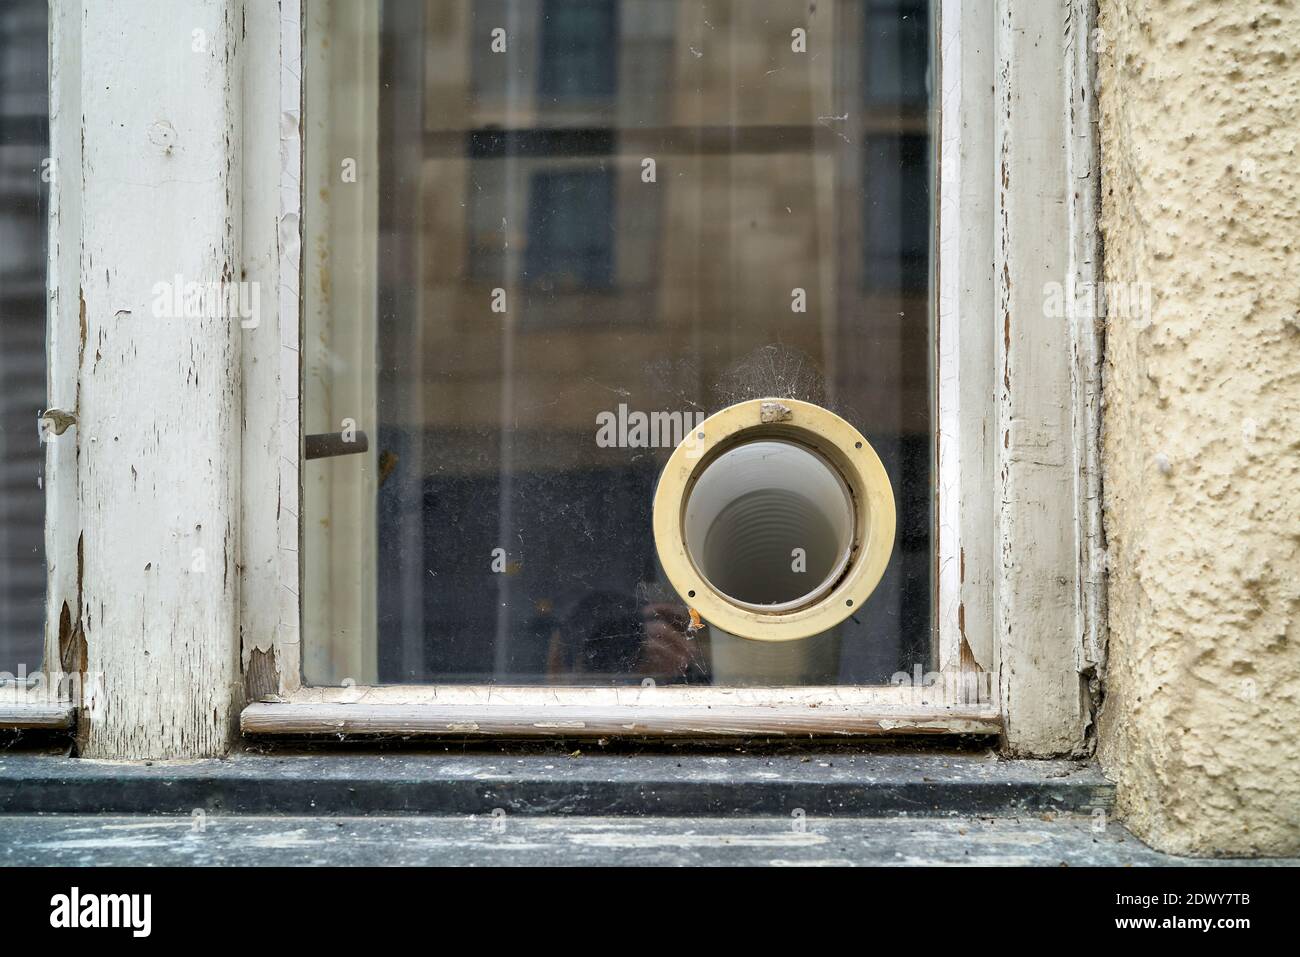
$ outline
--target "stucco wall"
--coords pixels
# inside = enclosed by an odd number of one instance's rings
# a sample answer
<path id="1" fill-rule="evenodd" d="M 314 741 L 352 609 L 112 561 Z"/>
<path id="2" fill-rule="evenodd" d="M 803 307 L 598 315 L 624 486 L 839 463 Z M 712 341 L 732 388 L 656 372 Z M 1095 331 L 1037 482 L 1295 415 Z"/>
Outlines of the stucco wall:
<path id="1" fill-rule="evenodd" d="M 1099 740 L 1102 763 L 1119 784 L 1120 812 L 1139 834 L 1162 849 L 1191 854 L 1300 854 L 1300 155 L 1300 3 L 1101 0 L 1098 42 L 1105 275 L 1108 283 L 1151 282 L 1153 309 L 1108 317 L 1103 450 L 1110 579 L 1110 658 Z"/>

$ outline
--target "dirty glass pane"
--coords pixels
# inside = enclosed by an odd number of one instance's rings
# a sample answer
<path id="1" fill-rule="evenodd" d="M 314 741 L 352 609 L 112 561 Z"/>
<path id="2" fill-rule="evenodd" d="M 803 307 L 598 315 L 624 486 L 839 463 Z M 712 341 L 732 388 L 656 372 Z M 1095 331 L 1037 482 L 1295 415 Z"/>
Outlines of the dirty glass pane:
<path id="1" fill-rule="evenodd" d="M 349 452 L 304 462 L 304 670 L 309 683 L 375 682 L 877 684 L 932 660 L 932 245 L 935 166 L 931 4 L 920 0 L 513 0 L 309 4 L 306 82 L 306 271 L 305 414 L 307 433 L 353 433 Z M 687 425 L 742 399 L 795 396 L 833 409 L 863 432 L 886 464 L 899 512 L 895 552 L 881 586 L 839 630 L 794 650 L 788 667 L 755 671 L 708 633 L 688 631 L 688 609 L 659 569 L 651 529 L 652 492 L 677 435 L 644 435 L 637 417 L 668 412 Z"/>
<path id="2" fill-rule="evenodd" d="M 37 431 L 37 417 L 45 405 L 45 329 L 46 219 L 48 179 L 47 0 L 8 0 L 0 9 L 0 673 L 37 672 L 41 667 L 46 573 L 43 538 L 44 512 L 41 482 L 44 458 Z"/>

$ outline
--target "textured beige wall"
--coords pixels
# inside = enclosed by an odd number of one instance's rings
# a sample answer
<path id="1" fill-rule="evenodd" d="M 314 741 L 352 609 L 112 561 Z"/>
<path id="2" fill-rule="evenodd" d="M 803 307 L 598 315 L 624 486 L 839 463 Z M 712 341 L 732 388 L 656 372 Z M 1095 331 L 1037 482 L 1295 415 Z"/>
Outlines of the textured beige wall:
<path id="1" fill-rule="evenodd" d="M 1141 836 L 1163 849 L 1190 854 L 1300 854 L 1300 154 L 1300 3 L 1101 0 L 1098 38 L 1106 281 L 1152 283 L 1152 314 L 1108 318 L 1104 448 L 1106 516 L 1110 555 L 1110 661 L 1100 729 L 1100 756 L 1120 787 L 1120 811 Z"/>

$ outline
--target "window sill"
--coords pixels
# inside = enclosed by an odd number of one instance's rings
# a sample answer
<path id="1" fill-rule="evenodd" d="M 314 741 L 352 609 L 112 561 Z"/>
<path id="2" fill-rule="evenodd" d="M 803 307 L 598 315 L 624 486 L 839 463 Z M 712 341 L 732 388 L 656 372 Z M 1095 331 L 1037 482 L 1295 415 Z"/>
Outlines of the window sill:
<path id="1" fill-rule="evenodd" d="M 75 712 L 71 704 L 59 703 L 36 703 L 0 701 L 0 729 L 29 730 L 64 730 L 72 728 L 75 723 Z"/>
<path id="2" fill-rule="evenodd" d="M 995 708 L 988 706 L 913 708 L 878 706 L 865 710 L 842 704 L 808 705 L 697 704 L 681 706 L 618 704 L 602 705 L 512 704 L 506 703 L 254 703 L 241 713 L 241 730 L 248 735 L 374 735 L 483 736 L 505 738 L 548 738 L 583 739 L 617 737 L 698 738 L 743 738 L 753 736 L 806 737 L 905 736 L 955 734 L 990 736 L 1002 733 L 1002 722 Z"/>
<path id="3" fill-rule="evenodd" d="M 1074 815 L 992 819 L 979 817 L 831 819 L 785 815 L 778 817 L 530 817 L 417 816 L 356 818 L 294 817 L 173 817 L 52 815 L 0 817 L 0 847 L 7 848 L 6 866 L 69 865 L 250 867 L 255 866 L 574 866 L 599 867 L 710 866 L 957 866 L 1117 867 L 1239 863 L 1174 857 L 1148 848 L 1119 823 Z M 1300 860 L 1241 861 L 1295 867 Z"/>
<path id="4" fill-rule="evenodd" d="M 28 754 L 0 755 L 0 813 L 189 815 L 193 813 L 340 816 L 411 814 L 674 816 L 788 815 L 800 808 L 810 817 L 946 816 L 955 814 L 986 817 L 1111 811 L 1115 789 L 1091 763 L 1064 760 L 1001 760 L 992 752 L 860 752 L 626 754 L 473 752 L 459 749 L 452 755 L 406 753 L 239 755 L 226 760 L 112 763 Z"/>

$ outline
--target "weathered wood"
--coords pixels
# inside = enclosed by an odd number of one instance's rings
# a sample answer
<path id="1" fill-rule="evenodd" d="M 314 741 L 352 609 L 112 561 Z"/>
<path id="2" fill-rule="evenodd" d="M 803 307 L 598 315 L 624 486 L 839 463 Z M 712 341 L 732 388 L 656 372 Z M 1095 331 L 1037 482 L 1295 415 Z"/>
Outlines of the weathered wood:
<path id="1" fill-rule="evenodd" d="M 24 703 L 0 701 L 0 728 L 46 730 L 62 730 L 71 728 L 75 720 L 75 710 L 71 704 L 55 702 L 37 703 Z"/>
<path id="2" fill-rule="evenodd" d="M 241 559 L 241 657 L 246 697 L 255 699 L 267 691 L 287 691 L 297 687 L 299 635 L 299 363 L 300 343 L 299 292 L 301 175 L 300 88 L 300 0 L 245 4 L 244 77 L 243 222 L 242 255 L 246 277 L 261 288 L 259 322 L 243 332 L 242 350 L 243 415 Z"/>
<path id="3" fill-rule="evenodd" d="M 281 0 L 279 73 L 282 126 L 280 160 L 278 312 L 280 316 L 279 385 L 280 416 L 278 469 L 280 473 L 276 520 L 279 542 L 279 611 L 275 647 L 282 691 L 288 693 L 301 684 L 301 517 L 302 485 L 299 460 L 302 433 L 301 376 L 302 315 L 301 310 L 303 149 L 302 136 L 302 20 L 304 0 Z"/>
<path id="4" fill-rule="evenodd" d="M 938 710 L 879 709 L 870 712 L 834 705 L 767 707 L 752 704 L 656 707 L 618 706 L 570 706 L 542 703 L 523 705 L 495 702 L 478 705 L 426 703 L 411 704 L 251 704 L 242 711 L 241 726 L 246 734 L 324 734 L 403 735 L 597 738 L 636 735 L 707 738 L 763 736 L 815 736 L 971 734 L 992 735 L 1001 733 L 1001 721 L 993 707 Z"/>
<path id="5" fill-rule="evenodd" d="M 1100 658 L 1101 584 L 1095 460 L 1098 341 L 1089 327 L 1046 319 L 1042 310 L 1046 282 L 1087 281 L 1096 247 L 1090 200 L 1096 187 L 1091 151 L 1087 36 L 1092 4 L 1076 0 L 1063 7 L 1002 0 L 994 13 L 948 3 L 943 7 L 941 57 L 943 110 L 939 239 L 940 353 L 940 625 L 944 664 L 992 671 L 1002 684 L 996 697 L 1008 715 L 1008 744 L 1026 754 L 1068 753 L 1086 748 L 1091 704 L 1084 679 Z M 265 614 L 265 600 L 245 603 L 245 668 L 259 673 L 255 691 L 266 690 L 264 653 L 271 628 L 281 695 L 292 694 L 298 683 L 298 569 L 296 543 L 286 529 L 297 524 L 297 501 L 276 500 L 280 541 L 280 612 L 263 627 L 249 629 L 249 618 Z M 297 493 L 297 380 L 279 372 L 281 469 L 278 497 Z M 282 102 L 292 102 L 282 144 L 300 145 L 296 110 L 298 53 L 282 35 Z M 282 241 L 298 219 L 282 201 L 280 289 L 293 289 L 292 303 L 280 302 L 284 316 L 297 307 L 297 248 Z M 404 693 L 382 705 L 447 704 L 447 689 L 433 689 L 431 700 Z M 296 341 L 287 318 L 281 327 L 285 370 L 297 367 Z M 298 24 L 297 3 L 285 3 L 281 22 Z M 380 689 L 344 690 L 373 704 Z M 270 514 L 268 496 L 245 516 Z M 986 89 L 994 90 L 996 123 L 990 109 Z M 710 700 L 719 700 L 720 689 L 701 689 Z M 487 689 L 494 707 L 501 692 Z"/>
<path id="6" fill-rule="evenodd" d="M 995 213 L 992 112 L 993 98 L 993 13 L 990 5 L 945 0 L 940 9 L 938 58 L 940 108 L 937 296 L 938 480 L 937 487 L 938 615 L 942 668 L 960 667 L 963 659 L 988 672 L 997 669 L 997 651 L 993 623 L 993 597 L 997 563 L 994 478 L 995 407 L 994 336 L 993 220 Z"/>
<path id="7" fill-rule="evenodd" d="M 80 618 L 90 673 L 100 676 L 82 714 L 85 754 L 105 758 L 160 758 L 222 754 L 235 734 L 238 658 L 240 316 L 214 305 L 239 277 L 241 88 L 238 70 L 243 4 L 240 0 L 181 0 L 161 5 L 143 0 L 110 4 L 88 3 L 82 12 L 80 60 L 83 153 L 80 277 L 82 312 L 79 371 L 78 498 L 84 561 Z M 176 306 L 190 284 L 201 284 L 208 306 L 192 312 Z"/>
<path id="8" fill-rule="evenodd" d="M 522 737 L 604 737 L 637 736 L 683 737 L 907 735 L 912 734 L 998 734 L 1002 728 L 997 703 L 987 688 L 973 695 L 961 676 L 946 674 L 930 685 L 765 688 L 668 686 L 594 687 L 559 687 L 466 685 L 442 686 L 304 687 L 287 699 L 250 705 L 240 718 L 246 734 L 411 734 Z"/>
<path id="9" fill-rule="evenodd" d="M 1067 108 L 1077 100 L 1064 84 L 1084 82 L 1073 68 L 1076 44 L 1088 42 L 1086 6 L 1001 0 L 996 4 L 996 173 L 998 213 L 995 218 L 997 425 L 995 436 L 998 560 L 995 618 L 1007 746 L 1012 752 L 1033 756 L 1085 751 L 1092 708 L 1082 670 L 1083 627 L 1080 600 L 1081 514 L 1078 483 L 1090 456 L 1079 446 L 1088 428 L 1076 429 L 1076 402 L 1085 397 L 1091 381 L 1075 385 L 1090 358 L 1076 355 L 1067 319 L 1050 316 L 1045 306 L 1049 288 L 1064 286 L 1079 263 L 1072 257 L 1071 233 L 1095 232 L 1095 221 L 1071 216 L 1072 203 L 1076 124 L 1085 118 Z"/>
<path id="10" fill-rule="evenodd" d="M 548 704 L 577 707 L 635 706 L 664 708 L 721 705 L 769 707 L 815 707 L 827 705 L 866 710 L 877 707 L 908 710 L 944 709 L 961 704 L 970 689 L 961 687 L 962 678 L 950 674 L 925 676 L 918 674 L 908 677 L 919 680 L 881 686 L 797 686 L 783 687 L 666 685 L 584 686 L 492 685 L 408 685 L 304 687 L 288 697 L 267 703 L 324 704 L 405 704 L 483 705 L 498 703 L 532 707 Z"/>
<path id="11" fill-rule="evenodd" d="M 1069 326 L 1073 361 L 1072 378 L 1073 443 L 1076 451 L 1074 509 L 1079 568 L 1075 580 L 1082 648 L 1078 657 L 1078 670 L 1088 682 L 1089 707 L 1096 712 L 1106 657 L 1107 619 L 1106 585 L 1107 563 L 1103 518 L 1101 446 L 1102 368 L 1104 356 L 1105 295 L 1096 295 L 1102 276 L 1102 242 L 1099 224 L 1101 179 L 1096 84 L 1096 52 L 1092 39 L 1097 13 L 1096 0 L 1070 0 L 1071 38 L 1067 41 L 1064 85 L 1068 95 L 1067 194 L 1068 287 L 1074 291 Z"/>
<path id="12" fill-rule="evenodd" d="M 47 576 L 44 669 L 48 672 L 60 670 L 61 650 L 78 641 L 81 610 L 78 558 L 77 444 L 78 376 L 82 300 L 79 291 L 81 223 L 80 192 L 82 156 L 80 90 L 81 0 L 54 0 L 50 5 L 50 149 L 52 162 L 49 197 L 46 358 L 47 362 L 47 413 L 57 410 L 74 419 L 61 433 L 45 430 L 45 545 Z"/>

